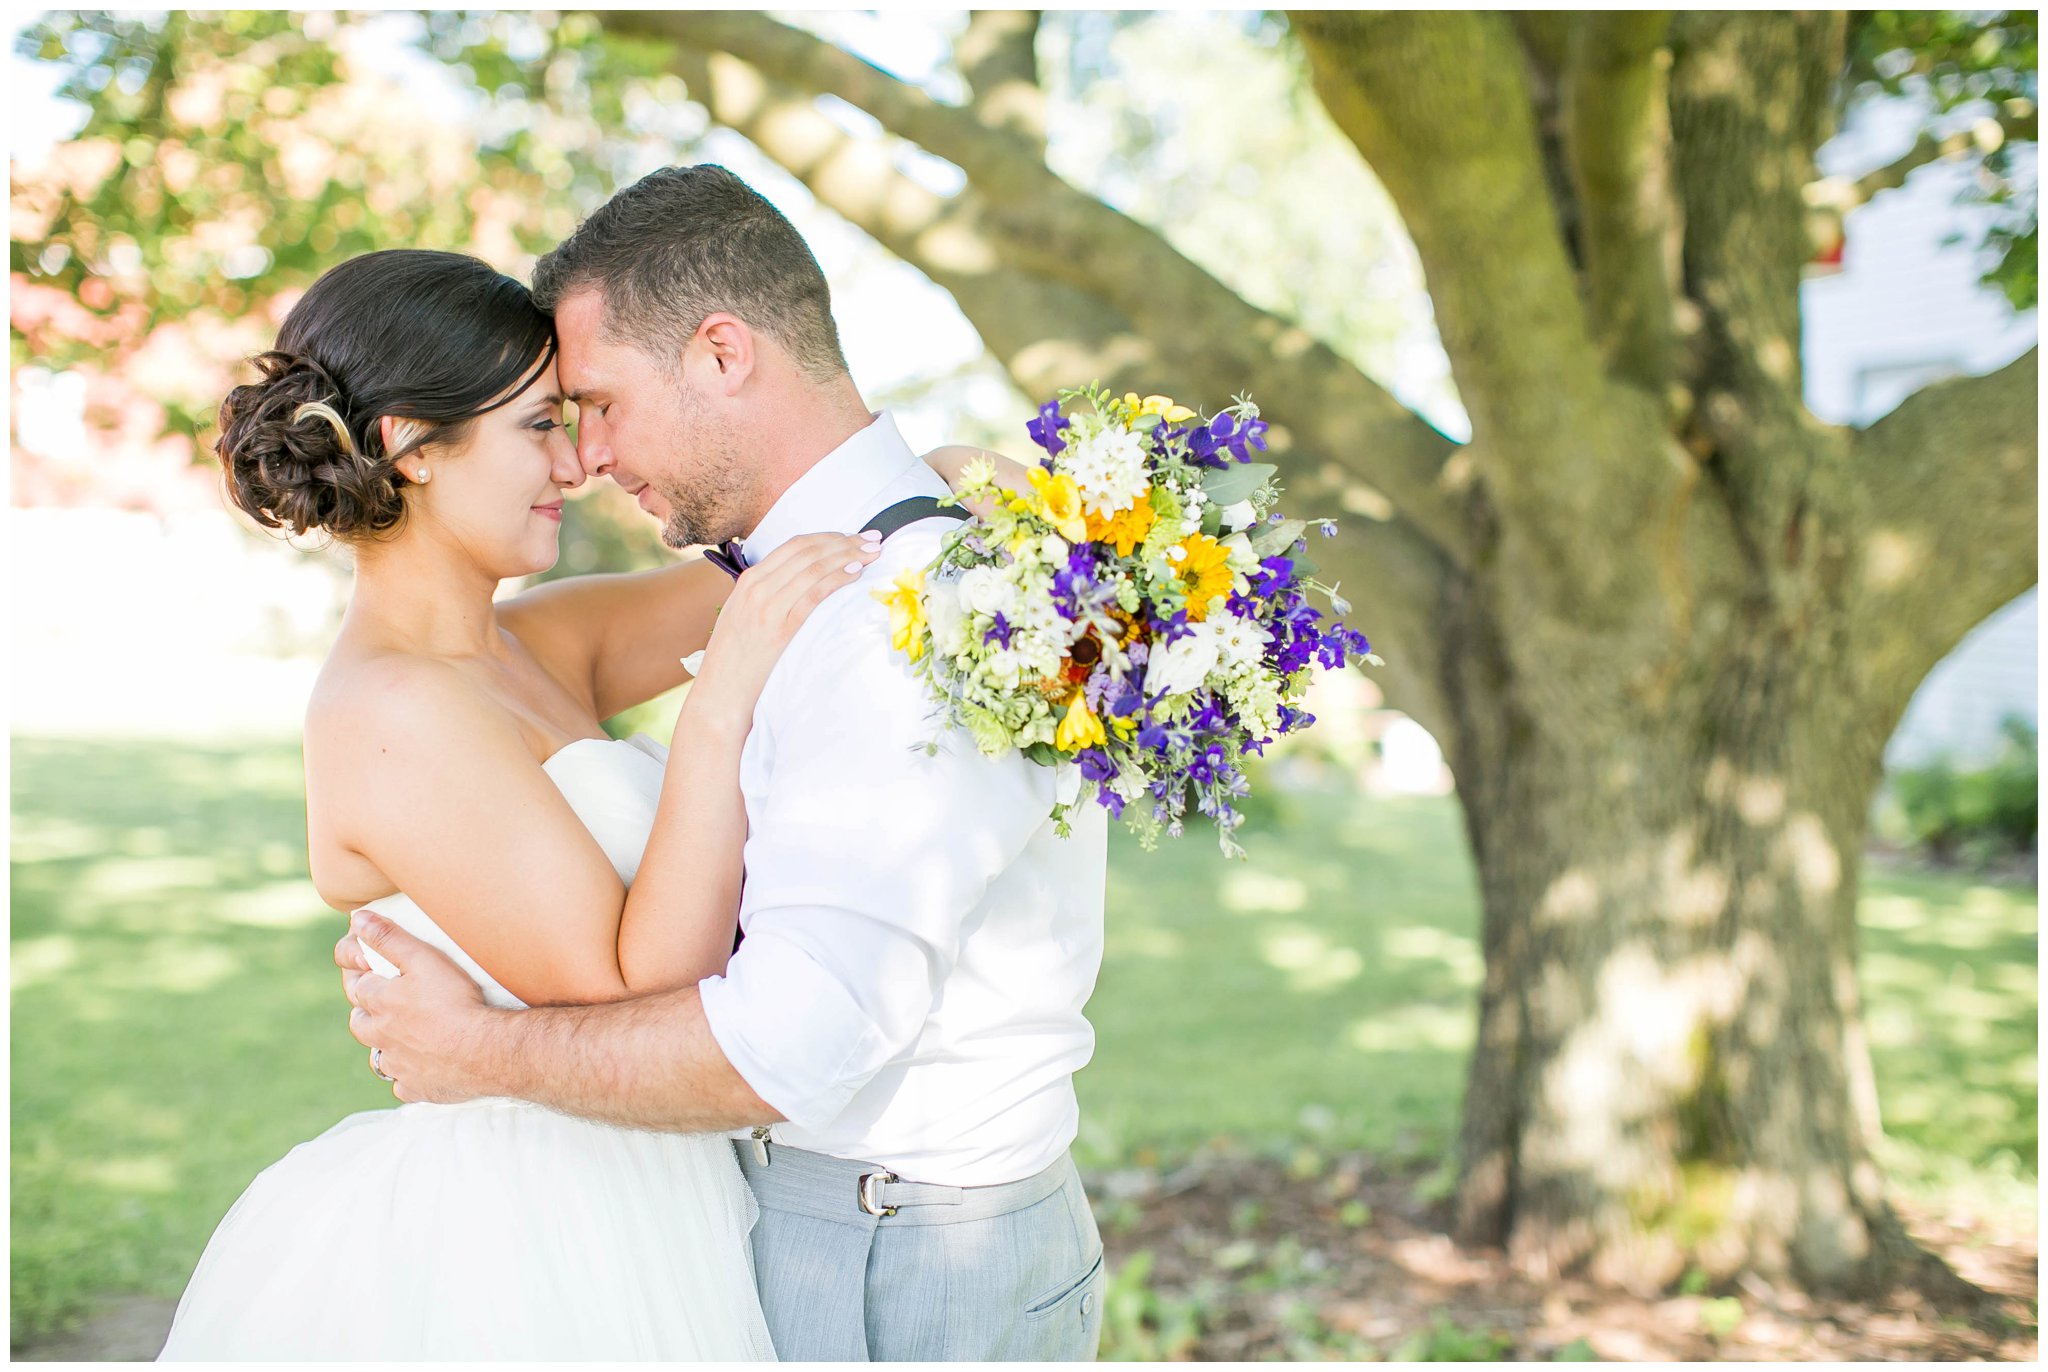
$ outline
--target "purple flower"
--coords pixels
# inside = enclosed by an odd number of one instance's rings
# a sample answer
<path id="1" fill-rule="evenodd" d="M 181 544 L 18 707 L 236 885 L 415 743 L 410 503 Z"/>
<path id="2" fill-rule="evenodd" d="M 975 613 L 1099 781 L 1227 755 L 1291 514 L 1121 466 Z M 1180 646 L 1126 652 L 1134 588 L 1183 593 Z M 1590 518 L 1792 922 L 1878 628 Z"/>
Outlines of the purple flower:
<path id="1" fill-rule="evenodd" d="M 1099 783 L 1112 779 L 1117 773 L 1117 768 L 1104 750 L 1097 748 L 1081 751 L 1076 758 L 1082 776 L 1089 781 Z"/>
<path id="2" fill-rule="evenodd" d="M 1060 413 L 1059 402 L 1049 401 L 1040 407 L 1038 418 L 1027 423 L 1027 432 L 1031 439 L 1046 450 L 1048 458 L 1057 456 L 1066 445 L 1060 434 L 1068 422 Z"/>
<path id="3" fill-rule="evenodd" d="M 1126 803 L 1122 796 L 1105 787 L 1098 790 L 1096 798 L 1108 811 L 1111 818 L 1121 820 Z"/>
<path id="4" fill-rule="evenodd" d="M 1010 648 L 1013 628 L 1002 613 L 996 612 L 993 624 L 984 634 L 984 642 L 999 642 L 1002 648 Z"/>
<path id="5" fill-rule="evenodd" d="M 1264 450 L 1266 446 L 1264 435 L 1269 426 L 1264 420 L 1255 418 L 1240 422 L 1231 413 L 1218 414 L 1205 428 L 1195 430 L 1189 437 L 1190 454 L 1197 465 L 1219 467 L 1229 465 L 1222 455 L 1226 451 L 1240 463 L 1250 462 L 1252 449 Z"/>

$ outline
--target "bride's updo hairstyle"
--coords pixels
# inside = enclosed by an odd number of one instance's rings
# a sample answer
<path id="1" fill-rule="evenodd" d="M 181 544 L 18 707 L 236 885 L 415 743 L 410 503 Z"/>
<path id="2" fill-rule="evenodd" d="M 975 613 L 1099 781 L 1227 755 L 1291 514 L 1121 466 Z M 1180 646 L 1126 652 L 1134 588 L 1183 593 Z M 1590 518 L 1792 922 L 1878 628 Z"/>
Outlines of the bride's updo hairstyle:
<path id="1" fill-rule="evenodd" d="M 468 436 L 472 420 L 514 399 L 544 371 L 556 350 L 552 320 L 537 308 L 526 286 L 473 257 L 442 251 L 394 249 L 360 255 L 323 273 L 288 314 L 274 348 L 254 358 L 260 379 L 232 389 L 220 407 L 217 452 L 233 502 L 263 525 L 302 534 L 318 529 L 344 541 L 372 538 L 398 528 L 406 513 L 397 461 L 428 443 L 459 444 Z M 411 422 L 394 426 L 396 446 L 386 452 L 378 419 L 386 415 Z"/>

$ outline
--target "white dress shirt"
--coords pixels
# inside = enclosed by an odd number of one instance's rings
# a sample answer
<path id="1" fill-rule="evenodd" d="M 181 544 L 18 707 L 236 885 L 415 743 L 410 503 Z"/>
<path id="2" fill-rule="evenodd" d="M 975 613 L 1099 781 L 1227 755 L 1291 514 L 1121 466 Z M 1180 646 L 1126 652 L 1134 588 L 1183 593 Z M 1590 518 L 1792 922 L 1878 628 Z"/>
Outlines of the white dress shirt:
<path id="1" fill-rule="evenodd" d="M 925 519 L 896 532 L 857 583 L 825 599 L 795 635 L 764 687 L 740 761 L 749 828 L 740 923 L 746 937 L 724 973 L 701 983 L 710 1031 L 742 1078 L 788 1121 L 772 1130 L 774 1143 L 882 1165 L 906 1180 L 978 1186 L 1020 1180 L 1055 1162 L 1077 1134 L 1078 1109 L 1071 1076 L 1092 1057 L 1094 1033 L 1082 1012 L 1101 965 L 1107 818 L 1099 804 L 1075 807 L 1071 837 L 1057 837 L 1050 815 L 1056 797 L 1073 800 L 1073 769 L 981 755 L 964 731 L 943 731 L 927 690 L 891 642 L 887 609 L 871 593 L 934 557 L 953 520 Z M 947 494 L 945 482 L 912 453 L 885 411 L 792 485 L 742 546 L 750 566 L 800 532 L 857 532 L 885 508 L 911 496 Z"/>

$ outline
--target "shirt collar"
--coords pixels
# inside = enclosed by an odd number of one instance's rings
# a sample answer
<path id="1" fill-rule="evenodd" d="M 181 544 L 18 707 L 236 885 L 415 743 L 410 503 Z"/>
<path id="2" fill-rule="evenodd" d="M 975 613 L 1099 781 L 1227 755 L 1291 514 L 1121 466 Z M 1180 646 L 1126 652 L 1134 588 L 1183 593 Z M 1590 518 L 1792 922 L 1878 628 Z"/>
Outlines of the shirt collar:
<path id="1" fill-rule="evenodd" d="M 871 422 L 815 463 L 785 491 L 741 545 L 745 563 L 751 567 L 786 542 L 803 533 L 822 532 L 855 533 L 877 510 L 874 499 L 917 462 L 889 411 L 874 412 Z"/>

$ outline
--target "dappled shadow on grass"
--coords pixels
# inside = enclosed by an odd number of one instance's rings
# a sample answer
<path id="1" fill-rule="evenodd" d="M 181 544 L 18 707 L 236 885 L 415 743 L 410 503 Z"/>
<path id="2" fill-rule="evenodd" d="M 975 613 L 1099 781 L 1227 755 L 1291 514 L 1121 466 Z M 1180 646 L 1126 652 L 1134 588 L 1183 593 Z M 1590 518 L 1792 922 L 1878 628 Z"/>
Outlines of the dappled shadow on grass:
<path id="1" fill-rule="evenodd" d="M 1225 860 L 1200 830 L 1147 854 L 1120 835 L 1112 840 L 1105 965 L 1088 1013 L 1097 1030 L 1097 1056 L 1078 1078 L 1083 1120 L 1078 1152 L 1087 1165 L 1109 1165 L 1221 1136 L 1272 1146 L 1299 1136 L 1329 1137 L 1394 1158 L 1433 1158 L 1447 1148 L 1454 1127 L 1480 974 L 1478 893 L 1456 809 L 1438 798 L 1369 798 L 1333 791 L 1279 796 L 1273 821 L 1246 827 L 1249 861 Z"/>
<path id="2" fill-rule="evenodd" d="M 391 1104 L 350 1035 L 329 949 L 344 925 L 306 883 L 300 761 L 291 743 L 239 747 L 15 740 L 13 751 L 13 1293 L 16 1342 L 61 1325 L 110 1292 L 176 1296 L 218 1218 L 256 1172 L 351 1111 Z M 1097 1059 L 1080 1074 L 1082 1164 L 1096 1169 L 1151 1168 L 1220 1137 L 1284 1170 L 1303 1152 L 1364 1151 L 1381 1167 L 1443 1177 L 1462 1093 L 1480 975 L 1478 892 L 1455 800 L 1307 792 L 1263 797 L 1267 820 L 1246 835 L 1251 861 L 1226 861 L 1200 833 L 1145 854 L 1119 836 L 1112 845 L 1106 965 L 1088 1012 L 1098 1031 Z M 2035 892 L 1948 876 L 1870 872 L 1863 909 L 1866 1006 L 1888 1127 L 1887 1169 L 1902 1188 L 2033 1214 L 2035 1103 Z"/>
<path id="3" fill-rule="evenodd" d="M 1859 909 L 1862 988 L 1886 1138 L 1881 1158 L 1895 1183 L 1983 1212 L 2019 1207 L 2031 1212 L 2036 1202 L 2038 1141 L 2038 892 L 2033 886 L 1868 864 Z"/>
<path id="4" fill-rule="evenodd" d="M 109 1290 L 175 1296 L 219 1217 L 257 1171 L 352 1110 L 391 1104 L 388 1092 L 363 1069 L 329 953 L 343 918 L 321 904 L 306 878 L 300 760 L 293 744 L 224 749 L 164 744 L 102 744 L 15 739 L 12 754 L 12 1298 L 15 1341 L 64 1324 Z"/>
<path id="5" fill-rule="evenodd" d="M 1454 798 L 1381 798 L 1334 790 L 1272 797 L 1270 822 L 1246 834 L 1249 862 L 1225 861 L 1199 832 L 1149 853 L 1113 837 L 1104 970 L 1088 1012 L 1099 1033 L 1096 1059 L 1080 1074 L 1082 1162 L 1103 1168 L 1174 1160 L 1205 1140 L 1224 1138 L 1280 1158 L 1301 1142 L 1368 1150 L 1390 1166 L 1441 1162 L 1453 1147 L 1482 974 L 1479 891 Z M 1926 1202 L 1987 1214 L 2034 1205 L 2037 1095 L 2037 892 L 2028 884 L 1994 884 L 1955 874 L 1899 872 L 1867 864 L 1861 910 L 1864 1005 L 1887 1132 L 1878 1153 L 1894 1185 Z"/>

